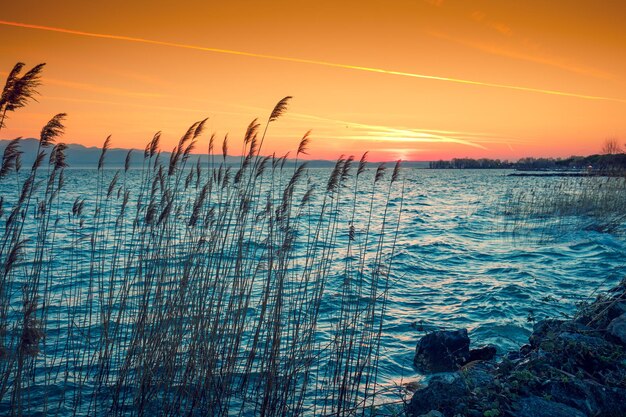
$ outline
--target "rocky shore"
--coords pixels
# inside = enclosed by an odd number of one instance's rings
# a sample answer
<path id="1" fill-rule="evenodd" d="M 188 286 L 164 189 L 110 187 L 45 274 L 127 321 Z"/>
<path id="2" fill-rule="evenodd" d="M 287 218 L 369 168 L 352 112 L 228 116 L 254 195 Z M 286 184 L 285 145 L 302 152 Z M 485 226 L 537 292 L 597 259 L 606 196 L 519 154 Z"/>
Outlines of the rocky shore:
<path id="1" fill-rule="evenodd" d="M 431 377 L 427 386 L 416 391 L 406 409 L 408 416 L 438 417 L 626 417 L 626 279 L 617 286 L 588 305 L 581 306 L 572 320 L 549 319 L 536 323 L 527 345 L 496 359 L 493 346 L 470 350 L 466 330 L 432 332 L 418 342 L 414 363 L 419 371 L 426 374 L 437 373 Z"/>

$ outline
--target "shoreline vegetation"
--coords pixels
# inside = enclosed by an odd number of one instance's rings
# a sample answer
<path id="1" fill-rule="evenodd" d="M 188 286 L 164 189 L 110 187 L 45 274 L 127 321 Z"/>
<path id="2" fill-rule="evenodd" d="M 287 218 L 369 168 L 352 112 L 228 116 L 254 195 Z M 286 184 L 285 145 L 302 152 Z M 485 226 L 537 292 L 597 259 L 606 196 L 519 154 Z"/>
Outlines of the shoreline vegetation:
<path id="1" fill-rule="evenodd" d="M 403 186 L 399 161 L 389 172 L 383 163 L 372 168 L 365 158 L 339 157 L 326 179 L 316 177 L 299 158 L 307 154 L 308 132 L 301 139 L 294 154 L 296 164 L 286 165 L 287 156 L 261 155 L 268 128 L 286 112 L 291 96 L 278 101 L 263 125 L 256 119 L 251 122 L 240 145 L 242 155 L 235 164 L 226 164 L 233 141 L 209 136 L 202 146 L 208 153 L 190 164 L 191 152 L 204 141 L 205 119 L 192 124 L 166 159 L 159 150 L 160 132 L 150 139 L 140 156 L 128 150 L 123 169 L 105 170 L 111 138 L 105 140 L 92 176 L 73 177 L 67 173 L 66 145 L 61 143 L 66 115 L 57 113 L 42 129 L 32 164 L 26 164 L 19 137 L 4 148 L 0 177 L 0 415 L 242 415 L 350 415 L 371 413 L 381 391 L 378 375 L 381 340 L 396 241 L 403 208 Z M 17 64 L 7 79 L 0 106 L 3 121 L 33 98 L 43 64 L 21 75 L 24 64 Z M 134 157 L 141 161 L 141 170 L 129 169 Z"/>
<path id="2" fill-rule="evenodd" d="M 565 159 L 555 158 L 522 158 L 515 162 L 496 159 L 486 159 L 456 158 L 448 161 L 442 160 L 429 162 L 429 169 L 512 169 L 518 171 L 532 171 L 532 173 L 525 172 L 509 174 L 515 176 L 620 176 L 626 174 L 626 153 L 612 153 L 610 154 L 600 154 L 585 156 L 573 156 Z"/>

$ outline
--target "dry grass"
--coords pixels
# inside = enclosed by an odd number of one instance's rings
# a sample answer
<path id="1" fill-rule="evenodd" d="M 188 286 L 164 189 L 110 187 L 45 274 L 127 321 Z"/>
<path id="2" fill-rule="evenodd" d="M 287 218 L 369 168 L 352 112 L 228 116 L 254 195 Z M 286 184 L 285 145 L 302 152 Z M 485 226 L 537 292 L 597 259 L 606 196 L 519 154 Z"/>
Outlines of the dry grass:
<path id="1" fill-rule="evenodd" d="M 515 189 L 506 202 L 506 213 L 511 220 L 510 225 L 513 232 L 518 233 L 529 227 L 542 228 L 544 237 L 548 238 L 570 230 L 577 229 L 594 230 L 611 233 L 623 233 L 626 222 L 626 177 L 622 176 L 601 177 L 597 176 L 572 178 L 553 178 L 543 182 L 540 186 L 523 184 Z"/>
<path id="2" fill-rule="evenodd" d="M 28 170 L 21 169 L 18 140 L 5 150 L 1 174 L 0 227 L 0 411 L 9 415 L 49 414 L 54 415 L 350 415 L 374 413 L 379 351 L 393 253 L 402 207 L 388 205 L 391 189 L 399 184 L 398 166 L 387 181 L 382 165 L 374 173 L 367 169 L 364 156 L 355 173 L 352 157 L 339 159 L 323 188 L 314 188 L 314 178 L 304 163 L 288 164 L 285 157 L 260 157 L 267 127 L 285 113 L 290 98 L 284 98 L 271 113 L 262 134 L 256 120 L 248 127 L 239 164 L 227 164 L 228 138 L 224 139 L 221 159 L 213 156 L 214 136 L 209 137 L 209 154 L 193 166 L 188 166 L 189 154 L 203 137 L 205 120 L 192 124 L 166 161 L 159 152 L 159 132 L 146 144 L 141 170 L 130 169 L 130 152 L 123 170 L 113 173 L 105 168 L 109 137 L 93 174 L 97 185 L 85 185 L 84 195 L 65 202 L 65 145 L 50 148 L 63 132 L 63 115 L 56 115 L 42 131 L 38 159 Z M 299 144 L 296 156 L 307 153 L 308 132 Z"/>

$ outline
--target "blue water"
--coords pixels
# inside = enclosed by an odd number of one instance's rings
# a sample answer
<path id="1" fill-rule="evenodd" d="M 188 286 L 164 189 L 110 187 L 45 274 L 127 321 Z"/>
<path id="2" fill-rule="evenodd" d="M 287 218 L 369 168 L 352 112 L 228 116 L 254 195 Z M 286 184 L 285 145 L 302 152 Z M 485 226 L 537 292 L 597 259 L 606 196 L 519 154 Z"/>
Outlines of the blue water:
<path id="1" fill-rule="evenodd" d="M 392 380 L 416 378 L 411 364 L 416 342 L 425 331 L 444 328 L 467 328 L 473 345 L 496 344 L 501 353 L 518 348 L 527 341 L 534 320 L 571 315 L 575 311 L 576 303 L 593 298 L 596 291 L 609 288 L 624 277 L 626 246 L 623 236 L 583 230 L 575 220 L 572 227 L 547 228 L 550 219 L 529 219 L 513 234 L 509 226 L 514 220 L 506 215 L 509 195 L 525 190 L 548 186 L 560 178 L 518 178 L 506 176 L 510 171 L 452 170 L 415 170 L 404 172 L 407 180 L 406 210 L 398 244 L 400 249 L 394 260 L 396 284 L 392 287 L 385 339 L 384 372 Z"/>
<path id="2" fill-rule="evenodd" d="M 468 328 L 473 345 L 496 344 L 501 353 L 517 348 L 526 342 L 534 321 L 546 317 L 573 314 L 576 303 L 593 297 L 594 292 L 609 287 L 623 278 L 626 244 L 621 234 L 602 233 L 574 226 L 553 230 L 542 227 L 542 219 L 518 227 L 513 234 L 508 226 L 512 219 L 507 216 L 507 197 L 523 189 L 545 186 L 556 178 L 515 178 L 507 176 L 508 171 L 472 170 L 430 170 L 406 169 L 389 194 L 393 214 L 403 204 L 395 251 L 391 259 L 392 267 L 378 369 L 379 384 L 389 387 L 422 378 L 411 366 L 416 342 L 426 332 L 435 329 Z M 68 265 L 89 261 L 89 253 L 76 249 L 87 244 L 67 225 L 62 225 L 55 236 L 57 247 L 66 247 L 74 258 L 55 257 L 53 269 L 71 276 L 71 281 L 55 283 L 51 301 L 82 303 L 85 291 L 71 292 L 74 282 L 87 279 L 84 270 L 74 274 L 67 272 Z M 68 169 L 64 191 L 59 197 L 61 218 L 66 215 L 77 197 L 85 198 L 87 208 L 94 203 L 97 171 Z M 329 279 L 328 301 L 322 308 L 333 308 L 333 294 L 340 292 L 340 279 Z M 331 170 L 326 169 L 311 169 L 309 181 L 323 185 Z M 15 198 L 14 183 L 5 181 L 1 190 L 8 204 Z M 343 262 L 341 247 L 348 242 L 347 230 L 339 230 L 337 244 L 338 261 Z M 99 256 L 125 258 L 124 250 L 132 250 L 132 245 L 127 245 L 117 254 L 103 250 Z M 138 180 L 139 172 L 130 172 L 128 180 L 130 190 Z M 46 388 L 53 399 L 62 386 L 54 385 Z M 36 237 L 34 226 L 26 223 L 24 234 Z M 374 202 L 374 212 L 383 211 L 382 197 Z M 355 223 L 358 232 L 365 220 L 357 215 Z M 330 337 L 324 333 L 324 323 L 320 323 L 320 338 Z M 366 209 L 368 200 L 364 198 L 357 211 Z M 105 183 L 113 176 L 113 171 L 105 171 Z M 52 316 L 48 325 L 51 329 L 57 324 Z M 81 349 L 77 341 L 72 349 Z M 51 342 L 46 349 L 55 349 Z M 52 332 L 47 339 L 54 340 Z"/>

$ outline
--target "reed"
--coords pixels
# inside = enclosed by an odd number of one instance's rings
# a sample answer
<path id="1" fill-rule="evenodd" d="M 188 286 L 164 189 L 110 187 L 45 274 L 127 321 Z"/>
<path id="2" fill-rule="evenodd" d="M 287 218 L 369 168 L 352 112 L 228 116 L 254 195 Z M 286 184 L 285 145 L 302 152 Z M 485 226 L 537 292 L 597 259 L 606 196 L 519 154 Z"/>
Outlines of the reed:
<path id="1" fill-rule="evenodd" d="M 593 176 L 588 177 L 536 179 L 524 179 L 524 183 L 514 187 L 506 200 L 504 211 L 508 217 L 507 227 L 515 234 L 523 234 L 528 227 L 543 231 L 541 237 L 547 239 L 574 230 L 592 230 L 609 233 L 623 233 L 626 222 L 626 176 Z M 533 185 L 527 182 L 533 180 Z"/>
<path id="2" fill-rule="evenodd" d="M 378 382 L 377 372 L 391 265 L 402 206 L 391 198 L 391 190 L 400 184 L 399 164 L 388 181 L 384 178 L 385 168 L 368 169 L 365 154 L 355 170 L 352 157 L 340 158 L 328 178 L 297 159 L 306 153 L 311 133 L 307 132 L 298 143 L 295 160 L 261 154 L 268 127 L 286 113 L 291 96 L 278 102 L 263 127 L 255 119 L 248 127 L 237 164 L 228 159 L 229 137 L 223 138 L 222 158 L 214 158 L 214 135 L 210 135 L 204 161 L 188 165 L 189 155 L 203 137 L 206 119 L 190 125 L 166 161 L 159 151 L 160 132 L 147 141 L 140 169 L 131 168 L 129 151 L 123 170 L 108 170 L 106 160 L 111 138 L 105 140 L 97 167 L 85 172 L 66 171 L 65 144 L 56 143 L 63 133 L 64 114 L 57 115 L 42 129 L 38 157 L 30 171 L 21 170 L 20 140 L 16 139 L 5 149 L 0 170 L 0 399 L 0 412 L 9 415 L 158 415 L 169 416 L 220 415 L 374 415 Z"/>

